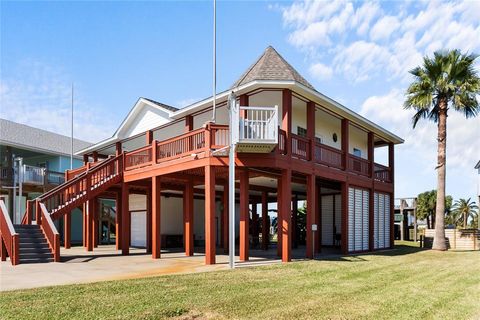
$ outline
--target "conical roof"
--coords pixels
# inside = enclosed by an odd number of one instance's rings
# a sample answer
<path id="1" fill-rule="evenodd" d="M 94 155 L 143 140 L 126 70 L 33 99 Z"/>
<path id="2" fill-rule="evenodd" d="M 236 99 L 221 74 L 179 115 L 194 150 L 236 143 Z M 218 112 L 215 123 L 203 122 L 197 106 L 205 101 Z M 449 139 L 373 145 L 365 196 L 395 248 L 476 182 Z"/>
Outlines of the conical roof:
<path id="1" fill-rule="evenodd" d="M 244 74 L 233 84 L 232 88 L 242 85 L 255 80 L 285 80 L 296 81 L 315 91 L 315 88 L 292 67 L 272 46 L 269 46 L 254 64 L 250 66 Z"/>

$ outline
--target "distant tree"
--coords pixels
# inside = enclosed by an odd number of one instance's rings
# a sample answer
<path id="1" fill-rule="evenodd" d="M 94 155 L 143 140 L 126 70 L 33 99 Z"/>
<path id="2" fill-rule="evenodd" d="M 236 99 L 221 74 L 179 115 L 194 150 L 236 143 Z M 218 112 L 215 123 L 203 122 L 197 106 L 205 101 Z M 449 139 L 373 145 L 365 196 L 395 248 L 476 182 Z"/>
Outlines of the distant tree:
<path id="1" fill-rule="evenodd" d="M 445 235 L 445 202 L 446 160 L 447 118 L 447 111 L 452 110 L 460 112 L 467 118 L 476 116 L 479 111 L 479 103 L 477 98 L 480 93 L 480 78 L 475 67 L 476 54 L 463 54 L 458 50 L 447 51 L 435 52 L 433 58 L 424 57 L 422 66 L 415 68 L 409 72 L 414 76 L 414 80 L 407 89 L 406 98 L 404 105 L 406 109 L 412 109 L 416 111 L 413 117 L 413 125 L 414 129 L 420 119 L 428 119 L 436 123 L 438 127 L 437 132 L 437 196 L 435 214 L 435 234 L 432 248 L 438 250 L 447 250 Z"/>
<path id="2" fill-rule="evenodd" d="M 477 216 L 477 211 L 479 207 L 476 204 L 470 197 L 469 199 L 460 199 L 456 201 L 452 208 L 452 216 L 454 220 L 457 225 L 462 225 L 465 230 L 468 225 L 468 221 L 470 217 L 474 220 Z"/>
<path id="3" fill-rule="evenodd" d="M 437 194 L 436 190 L 427 191 L 422 193 L 417 196 L 417 209 L 416 211 L 417 219 L 426 220 L 427 222 L 427 228 L 431 229 L 435 228 L 436 222 L 435 215 L 436 209 Z M 446 196 L 444 208 L 445 208 L 444 216 L 449 214 L 452 205 L 453 199 L 451 196 Z"/>

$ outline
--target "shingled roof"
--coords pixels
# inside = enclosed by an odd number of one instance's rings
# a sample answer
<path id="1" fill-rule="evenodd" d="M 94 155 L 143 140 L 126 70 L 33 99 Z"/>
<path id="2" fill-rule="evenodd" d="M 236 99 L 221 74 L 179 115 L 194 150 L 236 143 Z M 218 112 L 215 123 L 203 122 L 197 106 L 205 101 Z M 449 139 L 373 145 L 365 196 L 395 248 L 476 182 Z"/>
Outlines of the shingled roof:
<path id="1" fill-rule="evenodd" d="M 315 90 L 315 88 L 292 67 L 272 46 L 269 46 L 254 64 L 250 66 L 244 74 L 233 84 L 232 88 L 234 88 L 255 80 L 286 80 L 295 81 L 311 89 Z"/>
<path id="2" fill-rule="evenodd" d="M 170 111 L 174 112 L 178 110 L 178 108 L 168 105 L 159 102 L 148 98 L 142 97 L 144 99 L 154 104 Z"/>
<path id="3" fill-rule="evenodd" d="M 32 150 L 49 154 L 54 154 L 69 155 L 71 151 L 71 138 L 66 136 L 18 123 L 0 118 L 0 145 L 5 145 Z M 91 145 L 91 143 L 85 141 L 74 139 L 74 152 L 77 150 L 83 149 Z"/>

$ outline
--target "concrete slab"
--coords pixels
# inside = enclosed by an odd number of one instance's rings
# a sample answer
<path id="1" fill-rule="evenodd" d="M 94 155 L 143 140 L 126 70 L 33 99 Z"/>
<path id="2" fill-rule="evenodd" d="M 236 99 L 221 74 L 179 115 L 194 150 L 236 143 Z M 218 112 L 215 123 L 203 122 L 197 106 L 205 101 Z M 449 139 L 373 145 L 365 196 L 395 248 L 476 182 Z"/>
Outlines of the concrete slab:
<path id="1" fill-rule="evenodd" d="M 88 283 L 100 281 L 138 278 L 163 275 L 215 271 L 228 269 L 228 256 L 223 254 L 217 254 L 217 264 L 209 266 L 204 265 L 204 254 L 196 254 L 192 257 L 186 257 L 183 252 L 162 252 L 162 258 L 156 260 L 152 259 L 150 254 L 146 254 L 144 249 L 130 248 L 130 256 L 122 256 L 120 251 L 115 250 L 115 246 L 108 245 L 95 248 L 93 252 L 88 252 L 82 247 L 73 247 L 69 249 L 61 249 L 62 262 L 56 263 L 23 264 L 13 267 L 9 261 L 0 262 L 0 291 L 23 289 L 58 285 Z M 236 264 L 239 267 L 249 267 L 282 262 L 276 255 L 276 248 L 268 251 L 252 250 L 250 261 Z M 304 255 L 304 248 L 293 251 L 294 258 L 302 259 Z"/>

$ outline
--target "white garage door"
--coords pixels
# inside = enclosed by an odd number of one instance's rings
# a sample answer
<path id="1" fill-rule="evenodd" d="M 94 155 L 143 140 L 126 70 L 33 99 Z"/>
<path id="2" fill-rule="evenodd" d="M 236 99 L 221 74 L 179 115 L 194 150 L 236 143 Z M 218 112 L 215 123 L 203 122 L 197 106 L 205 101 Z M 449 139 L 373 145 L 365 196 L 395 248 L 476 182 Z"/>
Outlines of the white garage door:
<path id="1" fill-rule="evenodd" d="M 131 246 L 133 247 L 146 248 L 146 211 L 135 211 L 131 213 Z"/>
<path id="2" fill-rule="evenodd" d="M 391 215 L 390 208 L 390 195 L 388 194 L 379 193 L 375 192 L 374 197 L 374 249 L 379 249 L 386 248 L 390 247 L 390 219 Z"/>
<path id="3" fill-rule="evenodd" d="M 357 188 L 349 187 L 349 194 L 348 227 L 348 252 L 365 251 L 369 249 L 369 191 Z"/>

